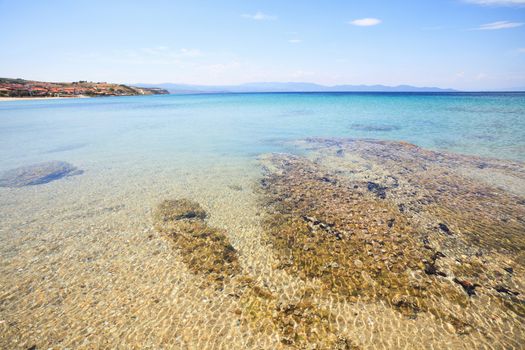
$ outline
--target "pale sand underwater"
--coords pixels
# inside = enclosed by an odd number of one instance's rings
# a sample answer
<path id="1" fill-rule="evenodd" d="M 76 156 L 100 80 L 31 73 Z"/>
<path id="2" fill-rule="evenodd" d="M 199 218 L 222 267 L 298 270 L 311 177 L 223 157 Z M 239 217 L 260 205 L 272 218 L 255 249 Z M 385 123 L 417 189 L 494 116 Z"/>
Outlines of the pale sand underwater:
<path id="1" fill-rule="evenodd" d="M 13 349 L 41 348 L 260 349 L 312 348 L 415 349 L 426 348 L 445 349 L 517 349 L 525 342 L 523 304 L 523 237 L 511 232 L 523 227 L 525 169 L 523 163 L 434 153 L 392 143 L 393 151 L 387 151 L 374 143 L 355 143 L 338 140 L 305 140 L 293 144 L 303 155 L 271 154 L 202 164 L 198 163 L 183 168 L 164 162 L 151 160 L 146 167 L 104 166 L 86 161 L 73 164 L 85 172 L 44 184 L 19 188 L 0 188 L 0 215 L 2 244 L 0 248 L 0 348 Z M 422 261 L 414 261 L 413 275 L 429 289 L 422 294 L 384 294 L 408 286 L 382 283 L 374 276 L 374 269 L 402 263 L 392 245 L 373 246 L 377 254 L 348 261 L 365 281 L 359 294 L 346 295 L 352 275 L 330 273 L 346 262 L 343 250 L 337 264 L 304 266 L 298 263 L 311 254 L 324 258 L 323 243 L 333 248 L 359 238 L 388 240 L 388 236 L 373 236 L 399 227 L 376 219 L 393 208 L 406 198 L 414 200 L 406 209 L 413 217 L 403 220 L 407 212 L 395 211 L 399 221 L 407 220 L 406 227 L 417 227 L 417 232 L 401 230 L 399 245 L 413 251 L 420 233 L 426 231 L 431 249 L 447 256 L 434 261 L 435 268 L 448 276 L 431 274 Z M 163 200 L 183 198 L 196 202 L 207 213 L 206 224 L 222 231 L 237 253 L 240 270 L 217 284 L 207 272 L 192 268 L 203 257 L 184 256 L 169 234 L 155 227 L 154 211 Z M 464 188 L 457 205 L 475 208 L 489 195 L 496 209 L 504 209 L 499 220 L 489 207 L 482 226 L 489 231 L 478 244 L 470 241 L 467 225 L 473 213 L 450 215 L 448 204 L 439 201 L 444 190 L 451 191 L 446 182 L 433 183 L 432 176 L 422 182 L 406 169 L 432 166 L 427 173 L 436 172 L 438 181 L 457 180 Z M 290 252 L 272 229 L 277 214 L 301 220 L 303 209 L 319 215 L 297 223 L 319 242 L 315 246 L 289 230 L 302 250 Z M 344 191 L 369 207 L 370 216 L 354 216 L 367 232 L 361 232 L 345 221 L 346 214 L 330 208 L 331 204 L 318 190 L 327 195 Z M 510 247 L 495 248 L 493 220 L 510 229 Z M 452 235 L 427 223 L 442 214 Z M 475 286 L 476 295 L 472 295 L 452 278 L 466 278 Z M 432 286 L 451 292 L 456 299 L 443 299 Z M 496 292 L 492 283 L 504 283 L 509 292 Z M 483 273 L 472 270 L 486 257 Z M 369 257 L 385 259 L 367 266 Z M 413 189 L 429 196 L 410 195 Z M 504 251 L 514 245 L 516 254 Z M 219 268 L 225 261 L 213 261 Z M 333 240 L 334 232 L 343 236 Z M 322 277 L 334 275 L 340 280 Z"/>

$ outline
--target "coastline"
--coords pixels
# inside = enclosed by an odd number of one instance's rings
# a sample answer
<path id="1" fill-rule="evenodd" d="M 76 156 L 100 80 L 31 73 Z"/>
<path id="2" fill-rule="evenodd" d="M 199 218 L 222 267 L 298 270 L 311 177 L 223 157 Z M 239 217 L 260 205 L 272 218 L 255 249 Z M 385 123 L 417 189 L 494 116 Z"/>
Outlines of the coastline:
<path id="1" fill-rule="evenodd" d="M 90 98 L 89 96 L 83 95 L 76 95 L 78 96 L 66 97 L 0 97 L 0 102 L 14 101 L 27 100 L 44 100 L 65 99 L 86 98 Z"/>

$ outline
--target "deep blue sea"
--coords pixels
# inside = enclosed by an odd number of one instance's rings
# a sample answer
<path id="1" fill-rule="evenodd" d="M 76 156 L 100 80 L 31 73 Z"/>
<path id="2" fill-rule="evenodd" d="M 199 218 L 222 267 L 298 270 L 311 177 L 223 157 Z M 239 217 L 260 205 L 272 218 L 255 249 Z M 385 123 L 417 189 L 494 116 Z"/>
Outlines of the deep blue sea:
<path id="1" fill-rule="evenodd" d="M 0 103 L 0 170 L 47 160 L 58 159 L 74 162 L 78 159 L 100 162 L 141 161 L 146 167 L 148 159 L 182 162 L 233 157 L 251 157 L 267 151 L 279 151 L 281 141 L 314 136 L 364 138 L 407 141 L 427 148 L 506 159 L 525 160 L 525 93 L 259 93 L 248 94 L 172 95 L 78 99 L 36 100 L 4 102 Z"/>

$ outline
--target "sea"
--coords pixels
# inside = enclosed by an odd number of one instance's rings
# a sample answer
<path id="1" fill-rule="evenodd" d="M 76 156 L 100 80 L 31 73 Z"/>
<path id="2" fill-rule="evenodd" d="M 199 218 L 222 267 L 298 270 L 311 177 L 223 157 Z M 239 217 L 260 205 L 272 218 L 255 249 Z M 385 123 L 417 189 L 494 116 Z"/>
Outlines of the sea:
<path id="1" fill-rule="evenodd" d="M 328 348 L 518 348 L 525 343 L 524 281 L 523 237 L 525 196 L 525 92 L 368 93 L 263 93 L 167 95 L 14 101 L 0 102 L 0 172 L 12 176 L 11 170 L 53 161 L 67 162 L 78 171 L 52 176 L 41 183 L 18 187 L 0 187 L 0 349 L 74 348 L 227 349 Z M 314 255 L 300 255 L 317 247 L 312 241 L 304 242 L 292 235 L 284 249 L 280 234 L 284 217 L 316 234 L 333 234 L 343 242 L 352 230 L 343 227 L 357 212 L 321 209 L 340 193 L 367 199 L 363 225 L 374 217 L 374 208 L 407 216 L 407 227 L 416 227 L 409 235 L 429 232 L 417 250 L 408 247 L 410 239 L 394 243 L 412 252 L 432 249 L 434 255 L 421 260 L 409 277 L 459 295 L 443 301 L 443 312 L 436 308 L 438 298 L 426 303 L 427 286 L 419 286 L 421 294 L 388 294 L 394 283 L 384 284 L 376 279 L 402 258 L 386 257 L 385 267 L 366 272 L 368 258 L 359 257 L 323 262 L 323 270 L 300 270 Z M 168 230 L 157 222 L 159 204 L 184 199 L 206 212 L 205 225 L 218 239 L 183 245 L 175 236 L 189 234 L 176 224 Z M 218 240 L 234 250 L 237 275 L 210 282 L 209 256 L 199 252 L 203 245 L 213 248 Z M 374 294 L 344 290 L 323 277 L 328 268 L 366 269 L 358 277 Z M 361 239 L 382 254 L 389 254 L 388 236 L 373 240 L 372 224 Z M 450 211 L 441 211 L 439 204 L 468 213 L 468 220 L 484 227 L 466 225 Z M 422 187 L 428 191 L 423 208 L 406 204 Z M 469 272 L 465 278 L 456 267 L 468 260 L 468 269 L 485 264 L 495 270 Z M 486 244 L 471 239 L 477 231 L 489 232 Z M 325 246 L 317 240 L 318 257 L 339 246 Z M 385 230 L 396 228 L 394 221 L 384 220 Z M 501 229 L 487 219 L 497 214 Z M 320 193 L 312 187 L 318 177 Z M 441 215 L 449 221 L 431 221 Z M 217 259 L 213 265 L 231 264 Z M 293 244 L 305 244 L 298 251 Z"/>

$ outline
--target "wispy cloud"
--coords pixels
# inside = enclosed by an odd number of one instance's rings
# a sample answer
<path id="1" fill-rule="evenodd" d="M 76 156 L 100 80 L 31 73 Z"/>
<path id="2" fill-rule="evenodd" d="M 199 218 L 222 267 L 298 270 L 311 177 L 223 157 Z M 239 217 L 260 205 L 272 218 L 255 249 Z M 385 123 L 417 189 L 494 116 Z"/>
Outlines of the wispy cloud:
<path id="1" fill-rule="evenodd" d="M 479 80 L 485 79 L 489 76 L 485 73 L 481 72 L 476 75 L 476 79 Z"/>
<path id="2" fill-rule="evenodd" d="M 199 49 L 189 48 L 181 48 L 179 51 L 179 55 L 185 57 L 199 57 L 203 55 L 203 54 Z"/>
<path id="3" fill-rule="evenodd" d="M 523 25 L 525 23 L 521 22 L 500 21 L 495 21 L 497 22 L 493 22 L 481 25 L 478 27 L 473 29 L 478 30 L 493 30 L 506 29 L 519 27 Z"/>
<path id="4" fill-rule="evenodd" d="M 349 22 L 351 24 L 357 26 L 374 26 L 380 24 L 382 21 L 380 19 L 374 18 L 364 18 L 360 19 L 356 19 Z"/>
<path id="5" fill-rule="evenodd" d="M 260 11 L 258 11 L 254 14 L 242 14 L 241 16 L 244 18 L 260 21 L 267 21 L 276 20 L 277 18 L 277 16 L 271 15 L 266 14 Z"/>
<path id="6" fill-rule="evenodd" d="M 166 46 L 159 46 L 155 47 L 147 47 L 135 49 L 127 49 L 121 50 L 117 49 L 107 52 L 83 53 L 73 53 L 69 54 L 70 58 L 76 61 L 85 62 L 83 61 L 91 62 L 110 63 L 129 64 L 146 65 L 150 64 L 157 65 L 183 65 L 192 64 L 193 62 L 202 60 L 205 55 L 199 49 L 191 48 L 187 48 L 173 49 Z"/>
<path id="7" fill-rule="evenodd" d="M 521 53 L 525 53 L 525 48 L 518 48 L 518 52 Z"/>
<path id="8" fill-rule="evenodd" d="M 303 42 L 303 40 L 301 39 L 292 39 L 288 40 L 289 43 L 294 44 L 298 44 Z"/>
<path id="9" fill-rule="evenodd" d="M 525 5 L 525 0 L 464 0 L 464 2 L 481 5 L 488 6 L 521 6 Z"/>
<path id="10" fill-rule="evenodd" d="M 182 48 L 177 50 L 171 49 L 166 46 L 160 46 L 156 47 L 140 48 L 141 53 L 151 56 L 170 58 L 194 57 L 199 57 L 204 54 L 198 49 L 192 48 Z"/>

